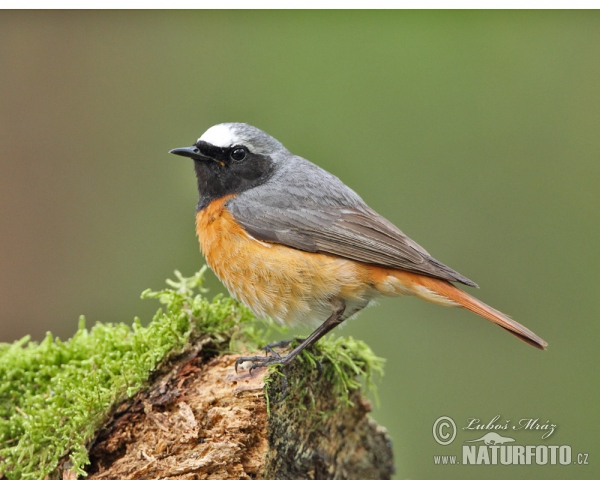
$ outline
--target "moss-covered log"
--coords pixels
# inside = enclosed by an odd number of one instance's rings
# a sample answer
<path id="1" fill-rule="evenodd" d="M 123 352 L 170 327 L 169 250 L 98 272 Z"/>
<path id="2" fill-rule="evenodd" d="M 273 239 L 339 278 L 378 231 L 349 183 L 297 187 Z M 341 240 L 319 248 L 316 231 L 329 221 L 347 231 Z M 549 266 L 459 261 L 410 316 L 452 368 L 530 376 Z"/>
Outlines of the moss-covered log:
<path id="1" fill-rule="evenodd" d="M 236 301 L 219 295 L 210 301 L 204 297 L 203 270 L 191 277 L 166 282 L 172 287 L 158 292 L 145 291 L 143 297 L 158 299 L 164 306 L 146 328 L 136 319 L 133 325 L 99 323 L 89 330 L 82 319 L 76 335 L 64 342 L 49 335 L 40 344 L 25 338 L 12 344 L 0 344 L 0 479 L 17 480 L 24 478 L 41 480 L 72 479 L 85 475 L 95 478 L 267 478 L 281 479 L 314 478 L 388 478 L 392 469 L 391 452 L 386 435 L 366 415 L 370 405 L 361 396 L 361 384 L 371 385 L 373 372 L 381 372 L 382 363 L 364 343 L 350 338 L 325 337 L 310 350 L 303 352 L 284 374 L 276 365 L 249 374 L 242 369 L 238 375 L 232 367 L 235 352 L 252 352 L 268 341 L 271 326 L 257 321 L 250 312 Z"/>
<path id="2" fill-rule="evenodd" d="M 305 379 L 314 377 L 308 364 L 297 364 L 287 372 L 287 380 L 277 374 L 269 374 L 263 369 L 255 371 L 251 375 L 244 371 L 237 374 L 234 369 L 235 355 L 222 355 L 203 364 L 202 355 L 181 364 L 164 389 L 143 392 L 118 413 L 101 433 L 90 451 L 89 479 L 236 479 L 389 479 L 393 468 L 391 446 L 386 432 L 367 416 L 370 406 L 357 389 L 350 393 L 350 402 L 341 402 L 331 395 L 334 386 L 324 378 L 318 378 L 307 387 Z"/>

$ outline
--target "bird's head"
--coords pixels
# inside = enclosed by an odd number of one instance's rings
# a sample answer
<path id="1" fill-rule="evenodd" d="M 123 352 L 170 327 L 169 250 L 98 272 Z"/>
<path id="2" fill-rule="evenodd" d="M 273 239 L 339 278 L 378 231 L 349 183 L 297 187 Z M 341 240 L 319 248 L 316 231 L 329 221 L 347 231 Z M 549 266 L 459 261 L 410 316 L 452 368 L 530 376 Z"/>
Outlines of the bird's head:
<path id="1" fill-rule="evenodd" d="M 274 171 L 278 162 L 288 153 L 281 143 L 258 128 L 242 123 L 222 123 L 209 128 L 192 146 L 173 149 L 170 153 L 190 158 L 194 161 L 196 174 L 198 179 L 199 199 L 198 209 L 204 208 L 213 200 L 232 194 L 238 194 L 244 191 L 262 184 L 268 180 Z"/>

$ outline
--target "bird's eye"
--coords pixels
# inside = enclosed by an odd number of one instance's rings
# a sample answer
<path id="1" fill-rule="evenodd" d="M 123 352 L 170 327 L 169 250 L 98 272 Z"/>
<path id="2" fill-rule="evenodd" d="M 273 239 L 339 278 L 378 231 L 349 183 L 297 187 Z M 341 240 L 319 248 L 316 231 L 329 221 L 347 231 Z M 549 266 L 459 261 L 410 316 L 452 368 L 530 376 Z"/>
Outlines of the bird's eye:
<path id="1" fill-rule="evenodd" d="M 237 148 L 233 149 L 230 155 L 233 160 L 235 161 L 239 161 L 243 160 L 246 156 L 246 150 L 243 148 Z"/>

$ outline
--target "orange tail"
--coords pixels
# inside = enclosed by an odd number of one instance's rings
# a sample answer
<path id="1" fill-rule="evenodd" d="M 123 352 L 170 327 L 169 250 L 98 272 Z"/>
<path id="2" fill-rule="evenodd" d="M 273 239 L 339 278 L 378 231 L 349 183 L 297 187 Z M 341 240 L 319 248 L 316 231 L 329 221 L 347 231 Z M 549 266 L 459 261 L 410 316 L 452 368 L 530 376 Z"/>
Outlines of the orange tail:
<path id="1" fill-rule="evenodd" d="M 460 306 L 487 319 L 505 329 L 523 341 L 537 348 L 545 350 L 548 343 L 525 327 L 501 312 L 487 305 L 446 281 L 408 272 L 396 270 L 393 276 L 409 288 L 414 295 L 434 303 L 450 306 L 453 302 L 455 306 Z"/>

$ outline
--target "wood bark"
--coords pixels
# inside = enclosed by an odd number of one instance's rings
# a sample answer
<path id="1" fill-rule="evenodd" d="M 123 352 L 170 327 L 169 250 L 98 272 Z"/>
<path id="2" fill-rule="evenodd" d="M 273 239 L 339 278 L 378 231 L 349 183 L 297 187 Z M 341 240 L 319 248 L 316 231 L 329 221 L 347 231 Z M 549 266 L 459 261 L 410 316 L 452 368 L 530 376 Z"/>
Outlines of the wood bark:
<path id="1" fill-rule="evenodd" d="M 133 480 L 166 478 L 183 480 L 268 479 L 282 480 L 293 479 L 335 480 L 354 479 L 382 480 L 391 478 L 393 467 L 391 443 L 385 429 L 377 425 L 368 415 L 370 404 L 357 389 L 350 394 L 351 406 L 332 395 L 333 387 L 327 380 L 318 377 L 308 388 L 310 392 L 298 392 L 294 385 L 313 367 L 296 362 L 283 375 L 273 374 L 267 376 L 265 369 L 257 369 L 250 375 L 246 369 L 235 373 L 234 364 L 237 356 L 225 355 L 212 358 L 200 355 L 201 346 L 155 376 L 152 386 L 118 408 L 90 448 L 89 480 L 129 479 Z M 72 478 L 65 463 L 63 478 Z"/>

